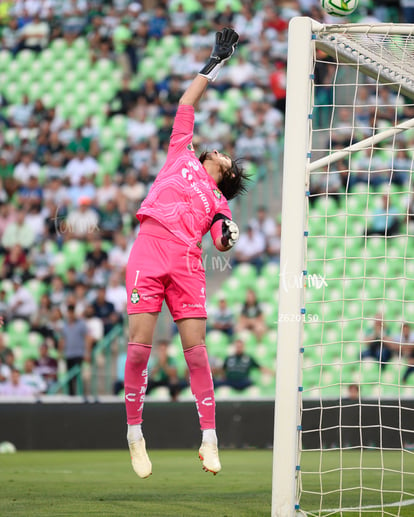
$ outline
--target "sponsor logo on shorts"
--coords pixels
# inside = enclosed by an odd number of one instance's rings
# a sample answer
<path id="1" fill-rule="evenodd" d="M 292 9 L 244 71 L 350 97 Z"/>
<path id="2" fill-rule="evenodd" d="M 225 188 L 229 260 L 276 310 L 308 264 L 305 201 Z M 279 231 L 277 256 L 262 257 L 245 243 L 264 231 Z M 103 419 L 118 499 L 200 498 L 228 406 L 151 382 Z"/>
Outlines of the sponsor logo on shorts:
<path id="1" fill-rule="evenodd" d="M 132 292 L 131 293 L 131 298 L 130 296 L 131 303 L 135 304 L 139 302 L 140 298 L 140 296 L 138 292 L 137 288 L 133 288 Z"/>
<path id="2" fill-rule="evenodd" d="M 185 308 L 203 308 L 203 305 L 199 303 L 193 304 L 189 304 L 183 303 L 182 307 Z"/>

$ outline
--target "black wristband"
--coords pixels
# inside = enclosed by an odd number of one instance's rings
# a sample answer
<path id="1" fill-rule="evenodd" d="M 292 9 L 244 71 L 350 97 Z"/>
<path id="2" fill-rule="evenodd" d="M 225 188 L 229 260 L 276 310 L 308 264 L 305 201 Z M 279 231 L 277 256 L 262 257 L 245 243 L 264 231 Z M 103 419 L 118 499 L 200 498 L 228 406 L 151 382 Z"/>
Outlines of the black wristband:
<path id="1" fill-rule="evenodd" d="M 212 221 L 211 226 L 213 226 L 215 222 L 219 221 L 220 220 L 228 220 L 229 218 L 223 214 L 221 213 L 217 213 L 214 217 Z"/>

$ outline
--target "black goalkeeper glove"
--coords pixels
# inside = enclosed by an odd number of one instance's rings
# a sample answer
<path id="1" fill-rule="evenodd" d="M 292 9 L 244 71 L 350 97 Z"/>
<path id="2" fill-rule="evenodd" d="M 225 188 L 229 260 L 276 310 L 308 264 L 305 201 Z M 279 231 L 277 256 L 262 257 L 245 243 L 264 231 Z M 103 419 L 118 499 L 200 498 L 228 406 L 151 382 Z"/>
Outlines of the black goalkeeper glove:
<path id="1" fill-rule="evenodd" d="M 221 242 L 223 246 L 227 248 L 228 246 L 233 247 L 239 238 L 239 229 L 236 223 L 228 219 L 224 219 L 222 225 L 222 235 Z"/>
<path id="2" fill-rule="evenodd" d="M 235 48 L 239 39 L 239 35 L 231 28 L 225 28 L 221 31 L 216 32 L 216 38 L 214 47 L 207 63 L 199 73 L 211 81 L 215 81 L 219 71 L 226 61 L 231 57 L 235 50 Z"/>

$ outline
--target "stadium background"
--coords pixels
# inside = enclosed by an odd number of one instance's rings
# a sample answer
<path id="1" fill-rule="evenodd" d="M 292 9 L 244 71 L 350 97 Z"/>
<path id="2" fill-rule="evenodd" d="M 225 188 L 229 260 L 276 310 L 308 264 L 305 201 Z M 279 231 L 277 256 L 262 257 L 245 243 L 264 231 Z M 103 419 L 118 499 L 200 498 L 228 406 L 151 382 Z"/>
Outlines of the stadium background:
<path id="1" fill-rule="evenodd" d="M 174 107 L 184 87 L 208 54 L 215 30 L 230 22 L 241 34 L 241 45 L 229 68 L 207 92 L 196 119 L 196 146 L 200 149 L 216 147 L 244 158 L 254 180 L 248 195 L 231 206 L 243 232 L 255 217 L 258 206 L 265 206 L 274 222 L 279 220 L 283 125 L 284 75 L 287 49 L 286 30 L 290 17 L 306 13 L 319 20 L 324 16 L 315 2 L 213 2 L 205 1 L 163 2 L 45 1 L 26 1 L 1 2 L 1 34 L 0 69 L 1 83 L 0 228 L 2 236 L 1 310 L 7 322 L 1 340 L 13 350 L 16 366 L 22 368 L 26 358 L 36 356 L 46 333 L 52 340 L 52 352 L 69 304 L 74 302 L 79 317 L 93 301 L 100 287 L 118 294 L 123 282 L 123 260 L 137 230 L 134 214 L 164 160 Z M 212 313 L 223 294 L 237 316 L 248 287 L 254 288 L 266 317 L 268 330 L 259 342 L 251 332 L 242 332 L 247 349 L 261 364 L 273 367 L 276 350 L 276 330 L 278 274 L 277 256 L 261 255 L 262 269 L 248 263 L 230 268 L 214 258 L 211 244 L 205 239 L 204 253 L 208 282 L 208 307 Z M 89 312 L 88 321 L 98 334 L 91 364 L 68 371 L 61 365 L 58 385 L 51 388 L 50 393 L 66 394 L 69 379 L 79 378 L 80 393 L 91 397 L 109 395 L 118 376 L 118 357 L 125 351 L 124 314 L 120 302 L 116 322 L 105 322 L 105 327 Z M 397 2 L 361 3 L 355 22 L 370 16 L 382 21 L 405 21 Z M 23 320 L 9 307 L 16 275 L 35 300 L 35 311 Z M 242 398 L 273 397 L 275 378 L 257 373 L 254 387 L 243 392 Z M 222 359 L 231 351 L 231 340 L 222 333 L 210 331 L 206 340 L 212 356 Z M 163 313 L 157 335 L 172 338 L 172 352 L 184 370 L 180 347 L 169 316 Z M 18 247 L 7 229 L 17 217 L 22 210 L 29 240 Z M 71 224 L 87 211 L 93 224 L 74 232 Z M 218 399 L 239 398 L 241 394 L 227 388 L 218 390 Z M 21 39 L 30 24 L 38 24 L 35 38 Z M 153 400 L 164 401 L 168 396 L 162 389 L 152 395 Z M 131 94 L 119 95 L 126 77 Z M 89 252 L 96 246 L 97 256 L 109 258 L 100 262 Z M 182 401 L 191 398 L 188 390 L 182 393 Z"/>

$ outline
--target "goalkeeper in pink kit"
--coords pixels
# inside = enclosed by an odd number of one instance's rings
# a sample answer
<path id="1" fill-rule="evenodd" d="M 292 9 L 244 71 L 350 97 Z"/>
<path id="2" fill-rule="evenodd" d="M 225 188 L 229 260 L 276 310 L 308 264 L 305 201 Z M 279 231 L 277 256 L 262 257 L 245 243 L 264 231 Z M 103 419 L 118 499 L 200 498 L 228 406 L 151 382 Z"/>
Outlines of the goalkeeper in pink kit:
<path id="1" fill-rule="evenodd" d="M 157 317 L 165 300 L 179 331 L 190 378 L 191 389 L 195 399 L 202 432 L 202 441 L 199 454 L 204 470 L 217 474 L 221 470 L 215 428 L 215 402 L 212 378 L 205 343 L 206 325 L 205 292 L 205 275 L 201 258 L 201 237 L 209 231 L 217 250 L 224 251 L 230 249 L 238 239 L 239 231 L 226 201 L 245 191 L 247 179 L 242 169 L 229 157 L 214 150 L 197 157 L 192 146 L 194 119 L 194 107 L 202 96 L 209 82 L 215 79 L 219 70 L 232 55 L 238 40 L 237 33 L 227 27 L 216 34 L 216 40 L 210 59 L 181 96 L 173 127 L 166 162 L 137 214 L 141 224 L 140 231 L 131 251 L 127 267 L 126 280 L 128 303 L 129 339 L 125 372 L 125 398 L 128 428 L 127 436 L 133 468 L 139 477 L 146 478 L 152 473 L 152 466 L 146 450 L 141 424 L 148 373 L 147 369 Z"/>

